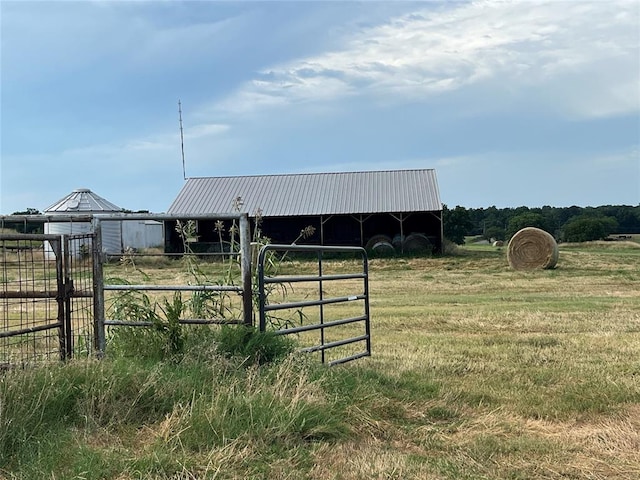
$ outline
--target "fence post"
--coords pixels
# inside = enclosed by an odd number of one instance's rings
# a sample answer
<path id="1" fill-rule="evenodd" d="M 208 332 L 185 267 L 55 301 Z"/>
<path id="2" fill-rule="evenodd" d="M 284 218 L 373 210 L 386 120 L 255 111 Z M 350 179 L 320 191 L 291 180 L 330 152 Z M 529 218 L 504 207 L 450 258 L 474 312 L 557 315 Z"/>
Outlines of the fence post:
<path id="1" fill-rule="evenodd" d="M 72 255 L 76 253 L 71 251 L 71 243 L 67 235 L 62 235 L 62 248 L 64 279 L 64 306 L 65 312 L 64 319 L 65 341 L 65 359 L 71 359 L 73 355 L 73 336 L 72 313 L 72 303 L 71 296 L 73 292 L 73 281 L 71 276 L 72 260 L 73 262 Z"/>
<path id="2" fill-rule="evenodd" d="M 102 240 L 101 227 L 101 220 L 93 218 L 93 231 L 94 235 L 92 252 L 93 258 L 93 306 L 94 328 L 94 345 L 96 356 L 101 359 L 104 355 L 106 346 L 105 323 L 104 285 L 103 268 Z"/>
<path id="3" fill-rule="evenodd" d="M 240 216 L 239 224 L 240 228 L 240 242 L 241 264 L 241 275 L 243 291 L 243 320 L 245 325 L 249 326 L 253 325 L 252 277 L 251 258 L 251 238 L 250 225 L 248 215 L 245 213 Z"/>
<path id="4" fill-rule="evenodd" d="M 58 313 L 57 318 L 60 326 L 59 331 L 60 357 L 61 360 L 66 360 L 67 348 L 65 324 L 65 279 L 64 270 L 63 247 L 63 237 L 61 234 L 55 241 L 49 240 L 49 244 L 55 256 L 56 266 L 56 273 L 57 289 L 56 300 L 58 304 Z"/>

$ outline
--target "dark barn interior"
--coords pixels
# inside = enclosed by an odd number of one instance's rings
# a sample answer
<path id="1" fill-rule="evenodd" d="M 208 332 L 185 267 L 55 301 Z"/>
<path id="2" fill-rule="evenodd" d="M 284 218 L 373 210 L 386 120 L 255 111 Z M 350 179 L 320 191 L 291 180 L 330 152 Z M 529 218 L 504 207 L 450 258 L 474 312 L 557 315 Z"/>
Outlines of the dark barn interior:
<path id="1" fill-rule="evenodd" d="M 224 243 L 229 241 L 232 222 L 224 221 L 222 230 L 214 212 L 224 212 L 233 202 L 249 214 L 253 234 L 255 230 L 255 212 L 259 212 L 261 234 L 273 243 L 290 244 L 309 244 L 361 246 L 378 253 L 442 253 L 442 213 L 434 172 L 430 170 L 403 171 L 240 177 L 210 177 L 189 179 L 168 211 L 173 215 L 186 214 L 211 215 L 211 220 L 197 221 L 196 238 L 191 239 L 190 248 L 195 252 L 210 252 L 221 251 L 220 235 Z M 171 252 L 182 252 L 185 248 L 173 222 L 167 222 L 165 230 L 165 249 Z M 386 209 L 399 206 L 407 209 L 401 210 Z M 304 229 L 308 235 L 301 235 Z"/>

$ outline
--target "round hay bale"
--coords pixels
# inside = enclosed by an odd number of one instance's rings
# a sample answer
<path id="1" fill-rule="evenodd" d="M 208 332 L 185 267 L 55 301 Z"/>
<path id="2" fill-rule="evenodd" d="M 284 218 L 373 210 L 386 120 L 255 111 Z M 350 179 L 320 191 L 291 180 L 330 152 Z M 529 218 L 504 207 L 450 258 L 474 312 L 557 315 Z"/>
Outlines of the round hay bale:
<path id="1" fill-rule="evenodd" d="M 377 235 L 372 236 L 367 242 L 364 249 L 371 252 L 375 245 L 381 242 L 385 242 L 391 244 L 391 239 L 389 236 L 381 234 L 377 234 Z"/>
<path id="2" fill-rule="evenodd" d="M 397 234 L 393 237 L 392 244 L 396 250 L 401 250 L 403 242 L 404 242 L 406 236 L 404 235 Z"/>
<path id="3" fill-rule="evenodd" d="M 527 227 L 520 230 L 510 239 L 507 249 L 507 256 L 509 264 L 514 270 L 527 270 L 540 268 L 545 269 L 550 269 L 555 267 L 557 263 L 559 254 L 557 243 L 552 235 L 545 231 L 534 227 Z"/>
<path id="4" fill-rule="evenodd" d="M 413 233 L 407 236 L 403 244 L 403 249 L 405 253 L 415 253 L 432 252 L 432 246 L 430 241 L 425 235 L 417 233 Z"/>
<path id="5" fill-rule="evenodd" d="M 495 240 L 492 245 L 495 247 L 502 247 L 504 246 L 504 242 L 500 240 Z"/>
<path id="6" fill-rule="evenodd" d="M 395 250 L 392 244 L 385 241 L 381 241 L 372 246 L 370 251 L 374 255 L 380 257 L 386 257 L 395 255 Z"/>

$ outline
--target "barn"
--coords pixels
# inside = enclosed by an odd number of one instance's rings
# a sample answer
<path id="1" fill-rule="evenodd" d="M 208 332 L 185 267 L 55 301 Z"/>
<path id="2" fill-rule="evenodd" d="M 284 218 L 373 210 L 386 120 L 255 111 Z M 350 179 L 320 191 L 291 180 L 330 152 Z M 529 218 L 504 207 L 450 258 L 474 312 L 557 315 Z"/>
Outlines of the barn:
<path id="1" fill-rule="evenodd" d="M 302 241 L 308 244 L 335 245 L 357 245 L 382 253 L 421 251 L 437 253 L 442 251 L 442 209 L 435 170 L 431 169 L 404 170 L 214 177 L 188 178 L 166 213 L 178 218 L 193 215 L 212 215 L 211 220 L 197 222 L 197 246 L 203 251 L 215 247 L 218 237 L 215 225 L 215 213 L 244 212 L 255 221 L 256 217 L 261 218 L 261 233 L 275 243 L 290 243 L 298 239 L 303 229 L 313 230 L 313 234 Z M 165 227 L 165 246 L 168 251 L 181 251 L 182 243 L 172 224 Z"/>

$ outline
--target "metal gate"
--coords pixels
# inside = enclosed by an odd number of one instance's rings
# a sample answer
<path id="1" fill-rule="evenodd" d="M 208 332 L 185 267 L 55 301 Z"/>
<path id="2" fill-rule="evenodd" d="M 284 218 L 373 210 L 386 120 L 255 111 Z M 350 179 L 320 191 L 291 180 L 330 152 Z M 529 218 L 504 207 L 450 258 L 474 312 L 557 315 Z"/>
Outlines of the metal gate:
<path id="1" fill-rule="evenodd" d="M 258 257 L 258 267 L 259 326 L 261 331 L 273 330 L 277 334 L 319 334 L 304 339 L 313 344 L 302 349 L 307 352 L 319 352 L 322 363 L 336 365 L 371 355 L 371 344 L 368 275 L 368 261 L 366 251 L 358 247 L 279 245 L 272 244 L 262 247 Z M 312 273 L 301 275 L 289 275 L 276 271 L 269 271 L 274 264 L 280 264 L 289 252 L 295 252 L 305 255 L 315 257 L 316 267 Z M 361 259 L 361 267 L 355 272 L 344 273 L 343 261 L 339 271 L 330 271 L 327 267 L 327 255 L 354 257 Z M 289 301 L 295 296 L 293 284 L 308 286 L 299 293 L 301 300 Z M 293 319 L 277 317 L 283 311 L 294 312 Z M 337 352 L 337 358 L 327 358 L 330 350 Z M 282 302 L 273 302 L 277 294 L 281 294 Z M 345 262 L 349 270 L 354 263 Z M 335 289 L 329 288 L 330 284 L 336 285 Z M 281 255 L 274 260 L 273 255 Z M 307 309 L 315 309 L 310 314 Z"/>
<path id="2" fill-rule="evenodd" d="M 93 234 L 76 235 L 0 234 L 1 283 L 0 300 L 0 368 L 7 368 L 92 354 L 94 343 L 93 312 L 94 240 Z"/>

